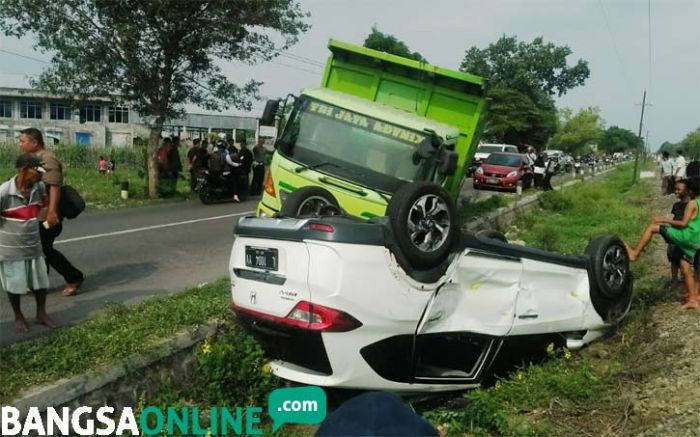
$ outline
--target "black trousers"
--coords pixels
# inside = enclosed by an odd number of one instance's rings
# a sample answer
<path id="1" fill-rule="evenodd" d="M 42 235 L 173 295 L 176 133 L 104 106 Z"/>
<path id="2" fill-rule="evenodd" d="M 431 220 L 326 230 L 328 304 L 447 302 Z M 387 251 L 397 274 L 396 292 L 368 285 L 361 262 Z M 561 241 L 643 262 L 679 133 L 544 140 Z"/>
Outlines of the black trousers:
<path id="1" fill-rule="evenodd" d="M 251 183 L 250 194 L 254 196 L 259 195 L 262 193 L 264 179 L 265 173 L 265 165 L 255 165 L 252 167 L 253 175 L 252 181 Z"/>
<path id="2" fill-rule="evenodd" d="M 43 250 L 47 265 L 47 271 L 52 266 L 58 274 L 63 277 L 66 283 L 76 283 L 82 281 L 84 277 L 83 273 L 73 266 L 64 255 L 53 247 L 54 241 L 62 233 L 62 223 L 60 223 L 49 229 L 40 226 L 40 236 Z"/>
<path id="3" fill-rule="evenodd" d="M 543 189 L 546 191 L 554 190 L 551 184 L 551 179 L 553 175 L 553 173 L 546 173 L 544 177 L 543 184 Z"/>

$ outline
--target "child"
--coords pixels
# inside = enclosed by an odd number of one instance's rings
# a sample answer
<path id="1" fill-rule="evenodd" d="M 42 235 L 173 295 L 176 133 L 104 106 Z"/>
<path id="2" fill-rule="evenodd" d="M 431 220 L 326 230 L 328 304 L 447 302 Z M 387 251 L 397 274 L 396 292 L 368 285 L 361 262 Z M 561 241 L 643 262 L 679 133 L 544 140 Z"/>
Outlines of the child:
<path id="1" fill-rule="evenodd" d="M 28 332 L 27 323 L 20 309 L 20 296 L 31 289 L 36 299 L 36 317 L 39 322 L 51 328 L 57 327 L 56 323 L 47 316 L 45 308 L 46 293 L 49 283 L 48 275 L 42 249 L 39 233 L 40 220 L 39 215 L 46 198 L 46 187 L 40 180 L 45 171 L 37 157 L 29 154 L 23 154 L 16 160 L 17 175 L 4 183 L 0 187 L 0 291 L 6 291 L 15 316 L 15 329 L 19 332 Z"/>
<path id="2" fill-rule="evenodd" d="M 116 166 L 116 164 L 114 158 L 111 158 L 107 166 L 107 173 L 108 175 L 112 175 L 115 170 Z"/>
<path id="3" fill-rule="evenodd" d="M 103 156 L 101 156 L 99 157 L 98 168 L 99 172 L 101 175 L 105 175 L 106 174 L 108 165 L 106 161 Z"/>
<path id="4" fill-rule="evenodd" d="M 686 206 L 691 199 L 686 180 L 682 180 L 675 183 L 675 196 L 679 199 L 672 207 L 671 213 L 673 216 L 673 220 L 679 221 L 683 218 Z M 669 244 L 667 250 L 667 258 L 671 265 L 671 273 L 672 283 L 678 282 L 680 264 L 683 253 L 679 247 L 674 244 Z"/>
<path id="5" fill-rule="evenodd" d="M 626 246 L 630 261 L 636 261 L 641 253 L 648 244 L 655 233 L 661 234 L 667 243 L 676 245 L 682 250 L 682 257 L 680 263 L 680 269 L 683 274 L 687 298 L 686 302 L 681 308 L 694 309 L 700 307 L 700 299 L 691 266 L 698 250 L 700 250 L 700 195 L 700 179 L 696 179 L 687 186 L 695 198 L 687 204 L 682 220 L 673 220 L 663 217 L 655 217 L 650 225 L 645 230 L 639 243 L 635 249 Z"/>

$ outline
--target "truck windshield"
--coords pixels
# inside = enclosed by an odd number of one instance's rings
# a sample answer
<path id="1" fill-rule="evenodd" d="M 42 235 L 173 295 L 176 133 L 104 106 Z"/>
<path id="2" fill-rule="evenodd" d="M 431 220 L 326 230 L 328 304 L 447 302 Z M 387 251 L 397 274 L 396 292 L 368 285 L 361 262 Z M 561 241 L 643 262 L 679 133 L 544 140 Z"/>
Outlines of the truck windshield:
<path id="1" fill-rule="evenodd" d="M 434 160 L 414 159 L 419 144 L 426 138 L 426 134 L 382 121 L 323 102 L 303 97 L 296 106 L 278 143 L 280 153 L 306 166 L 317 168 L 321 171 L 385 192 L 394 193 L 404 182 L 431 179 L 434 173 L 435 165 Z"/>

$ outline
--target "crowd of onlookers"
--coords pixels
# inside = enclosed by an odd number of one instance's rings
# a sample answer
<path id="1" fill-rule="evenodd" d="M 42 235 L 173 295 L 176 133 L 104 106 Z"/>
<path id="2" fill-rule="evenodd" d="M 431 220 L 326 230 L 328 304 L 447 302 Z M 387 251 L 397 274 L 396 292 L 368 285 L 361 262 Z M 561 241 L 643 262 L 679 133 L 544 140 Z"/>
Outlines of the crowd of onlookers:
<path id="1" fill-rule="evenodd" d="M 198 177 L 205 174 L 209 177 L 218 178 L 231 185 L 233 194 L 233 201 L 240 201 L 244 196 L 261 194 L 265 169 L 266 152 L 261 140 L 251 150 L 244 141 L 239 143 L 222 135 L 213 140 L 201 139 L 197 138 L 192 141 L 186 153 L 186 163 L 189 174 L 190 190 L 196 191 Z M 183 167 L 180 152 L 181 143 L 179 137 L 167 138 L 162 139 L 162 144 L 158 151 L 158 169 L 161 182 L 161 195 L 168 195 L 174 193 L 174 186 L 183 173 Z"/>
<path id="2" fill-rule="evenodd" d="M 671 158 L 669 152 L 664 152 L 659 162 L 661 169 L 662 185 L 661 189 L 662 195 L 675 194 L 677 201 L 673 204 L 670 217 L 662 216 L 654 217 L 651 224 L 646 228 L 636 248 L 627 247 L 631 261 L 636 260 L 655 234 L 661 235 L 668 245 L 667 252 L 667 257 L 671 267 L 671 284 L 683 282 L 685 290 L 685 300 L 683 308 L 694 309 L 700 307 L 700 162 L 688 163 L 683 154 L 682 150 L 678 150 L 676 158 Z M 682 272 L 682 280 L 678 275 Z"/>

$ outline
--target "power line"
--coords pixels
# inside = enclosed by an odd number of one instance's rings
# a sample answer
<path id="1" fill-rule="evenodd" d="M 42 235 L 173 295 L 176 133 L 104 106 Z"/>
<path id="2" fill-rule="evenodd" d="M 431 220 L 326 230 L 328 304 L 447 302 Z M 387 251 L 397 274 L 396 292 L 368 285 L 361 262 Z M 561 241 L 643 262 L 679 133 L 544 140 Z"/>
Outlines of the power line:
<path id="1" fill-rule="evenodd" d="M 39 62 L 46 64 L 50 64 L 50 62 L 40 59 L 28 56 L 18 53 L 3 49 L 0 49 L 0 52 L 3 52 L 12 55 Z"/>
<path id="2" fill-rule="evenodd" d="M 620 53 L 611 27 L 603 4 L 602 0 L 597 0 L 600 7 L 608 33 L 610 37 L 615 54 L 617 59 L 627 87 L 629 92 L 632 93 L 631 84 L 628 76 Z"/>
<path id="3" fill-rule="evenodd" d="M 303 63 L 314 66 L 325 67 L 325 63 L 301 56 L 281 51 L 277 51 L 278 54 L 287 58 Z"/>

